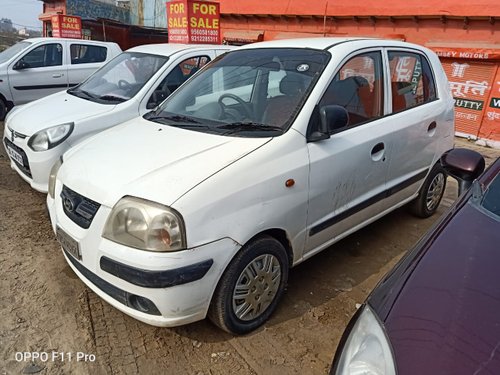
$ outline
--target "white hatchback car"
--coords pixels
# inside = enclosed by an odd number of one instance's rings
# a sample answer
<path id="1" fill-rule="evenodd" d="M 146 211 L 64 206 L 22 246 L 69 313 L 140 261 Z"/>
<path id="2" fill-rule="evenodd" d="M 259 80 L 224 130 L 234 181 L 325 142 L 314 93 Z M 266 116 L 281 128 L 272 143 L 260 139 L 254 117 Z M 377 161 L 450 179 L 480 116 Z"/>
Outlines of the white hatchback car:
<path id="1" fill-rule="evenodd" d="M 52 166 L 66 150 L 83 139 L 103 130 L 130 119 L 146 113 L 162 102 L 166 97 L 208 62 L 234 47 L 218 45 L 205 45 L 160 44 L 135 47 L 124 52 L 96 72 L 79 86 L 47 97 L 13 109 L 8 115 L 4 129 L 4 144 L 11 161 L 12 168 L 37 191 L 47 192 L 48 177 Z"/>
<path id="2" fill-rule="evenodd" d="M 445 187 L 445 175 L 438 162 L 441 153 L 453 147 L 454 122 L 452 98 L 438 56 L 424 47 L 396 41 L 365 39 L 321 38 L 273 41 L 249 45 L 218 58 L 180 88 L 155 111 L 105 131 L 70 150 L 52 169 L 47 200 L 52 224 L 69 265 L 90 288 L 116 308 L 144 322 L 159 326 L 174 326 L 209 317 L 221 328 L 232 333 L 245 333 L 262 325 L 270 316 L 284 290 L 290 268 L 400 206 L 410 203 L 419 216 L 429 216 L 436 211 Z"/>

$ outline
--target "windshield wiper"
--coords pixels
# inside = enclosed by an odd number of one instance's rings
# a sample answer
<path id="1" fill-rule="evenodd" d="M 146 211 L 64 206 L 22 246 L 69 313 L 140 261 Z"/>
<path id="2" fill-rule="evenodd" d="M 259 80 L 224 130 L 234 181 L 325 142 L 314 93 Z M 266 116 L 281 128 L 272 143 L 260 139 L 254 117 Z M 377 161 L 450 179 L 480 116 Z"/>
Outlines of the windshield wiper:
<path id="1" fill-rule="evenodd" d="M 152 112 L 143 116 L 147 120 L 159 123 L 176 127 L 185 128 L 201 128 L 208 129 L 209 126 L 201 124 L 200 122 L 189 117 L 177 115 L 173 116 L 155 116 Z"/>
<path id="2" fill-rule="evenodd" d="M 216 127 L 219 129 L 227 129 L 230 130 L 224 134 L 229 134 L 242 131 L 276 131 L 281 134 L 285 131 L 281 127 L 252 122 L 235 122 L 229 124 L 223 125 Z"/>
<path id="3" fill-rule="evenodd" d="M 144 116 L 145 119 L 162 123 L 169 124 L 169 122 L 181 123 L 200 124 L 200 122 L 192 118 L 192 117 L 180 115 L 157 115 L 153 112 L 150 112 Z"/>
<path id="4" fill-rule="evenodd" d="M 180 115 L 171 115 L 169 116 L 164 116 L 165 119 L 170 120 L 175 122 L 188 123 L 199 124 L 200 122 L 192 118 L 192 117 Z"/>
<path id="5" fill-rule="evenodd" d="M 100 100 L 111 101 L 121 102 L 125 102 L 124 101 L 128 100 L 128 99 L 121 97 L 116 96 L 107 94 L 108 95 L 104 95 L 97 98 Z"/>
<path id="6" fill-rule="evenodd" d="M 97 99 L 98 97 L 95 95 L 83 90 L 76 88 L 74 88 L 67 91 L 67 92 L 81 98 L 93 99 Z"/>

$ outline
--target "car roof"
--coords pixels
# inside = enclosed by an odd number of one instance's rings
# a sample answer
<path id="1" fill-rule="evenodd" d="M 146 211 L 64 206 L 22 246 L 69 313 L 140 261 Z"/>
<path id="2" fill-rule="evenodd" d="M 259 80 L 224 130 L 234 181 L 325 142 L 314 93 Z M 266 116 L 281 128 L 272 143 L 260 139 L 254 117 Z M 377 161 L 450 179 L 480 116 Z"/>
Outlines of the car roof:
<path id="1" fill-rule="evenodd" d="M 314 37 L 310 38 L 284 39 L 249 44 L 239 48 L 241 49 L 264 48 L 309 48 L 321 50 L 327 50 L 337 45 L 344 44 L 342 45 L 351 44 L 356 45 L 356 47 L 383 46 L 406 47 L 410 47 L 422 49 L 422 46 L 393 39 L 387 39 L 363 37 Z"/>
<path id="2" fill-rule="evenodd" d="M 134 52 L 154 54 L 160 55 L 169 56 L 181 51 L 205 50 L 210 49 L 226 50 L 230 50 L 235 48 L 234 46 L 222 45 L 212 45 L 208 44 L 204 45 L 173 44 L 167 43 L 163 43 L 161 44 L 153 44 L 143 45 L 131 48 L 126 51 L 129 52 Z"/>
<path id="3" fill-rule="evenodd" d="M 82 42 L 96 43 L 105 44 L 117 44 L 113 42 L 107 42 L 95 40 L 76 39 L 74 38 L 66 38 L 46 37 L 37 37 L 35 38 L 29 38 L 21 41 L 24 41 L 34 43 L 42 42 L 47 41 L 52 41 L 56 42 L 61 41 Z"/>

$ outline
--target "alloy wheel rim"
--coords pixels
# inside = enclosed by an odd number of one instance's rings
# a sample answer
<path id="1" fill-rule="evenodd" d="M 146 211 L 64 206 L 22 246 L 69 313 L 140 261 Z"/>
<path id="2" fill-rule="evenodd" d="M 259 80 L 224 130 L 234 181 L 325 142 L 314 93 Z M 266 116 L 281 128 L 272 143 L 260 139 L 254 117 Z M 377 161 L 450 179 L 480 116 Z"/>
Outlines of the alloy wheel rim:
<path id="1" fill-rule="evenodd" d="M 444 187 L 445 178 L 443 174 L 439 172 L 433 179 L 430 184 L 427 192 L 426 201 L 426 206 L 429 211 L 431 211 L 435 209 L 439 203 L 441 198 Z"/>
<path id="2" fill-rule="evenodd" d="M 278 292 L 281 279 L 281 266 L 278 260 L 274 255 L 269 254 L 265 254 L 256 258 L 246 266 L 239 276 L 233 291 L 232 302 L 234 312 L 237 318 L 243 321 L 249 321 L 257 318 L 263 314 L 274 300 Z"/>

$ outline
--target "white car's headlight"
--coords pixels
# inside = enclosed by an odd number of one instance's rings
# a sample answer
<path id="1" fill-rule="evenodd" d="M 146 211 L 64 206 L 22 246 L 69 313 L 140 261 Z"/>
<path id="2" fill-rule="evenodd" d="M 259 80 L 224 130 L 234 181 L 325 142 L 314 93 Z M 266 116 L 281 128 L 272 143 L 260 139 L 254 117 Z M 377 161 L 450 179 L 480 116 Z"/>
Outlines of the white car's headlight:
<path id="1" fill-rule="evenodd" d="M 335 375 L 359 375 L 363 374 L 380 375 L 396 375 L 396 370 L 391 347 L 383 327 L 369 306 L 365 305 L 362 310 L 352 328 L 348 337 L 341 349 L 340 356 L 336 362 Z"/>
<path id="2" fill-rule="evenodd" d="M 182 218 L 176 211 L 166 206 L 153 202 L 133 197 L 124 197 L 115 205 L 105 224 L 102 236 L 107 239 L 128 246 L 143 250 L 162 252 L 174 251 L 181 250 L 186 248 L 186 239 L 184 225 Z"/>
<path id="3" fill-rule="evenodd" d="M 31 136 L 28 142 L 28 146 L 34 151 L 45 151 L 50 149 L 58 145 L 68 138 L 72 132 L 74 127 L 74 123 L 68 123 L 60 125 L 54 126 L 40 131 Z"/>
<path id="4" fill-rule="evenodd" d="M 56 163 L 55 163 L 51 169 L 49 176 L 48 187 L 48 193 L 51 198 L 54 199 L 55 195 L 55 187 L 57 174 L 63 162 L 63 160 L 61 156 Z"/>

